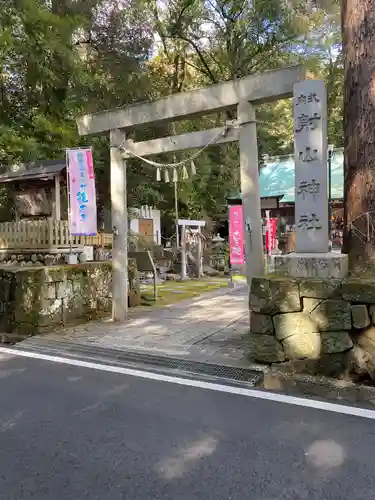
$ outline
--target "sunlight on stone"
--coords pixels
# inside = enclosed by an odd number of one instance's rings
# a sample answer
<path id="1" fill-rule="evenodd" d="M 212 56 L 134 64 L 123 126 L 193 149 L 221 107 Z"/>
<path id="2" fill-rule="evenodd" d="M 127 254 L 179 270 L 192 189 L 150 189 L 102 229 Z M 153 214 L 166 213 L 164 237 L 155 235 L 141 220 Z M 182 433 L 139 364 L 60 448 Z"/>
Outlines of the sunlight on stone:
<path id="1" fill-rule="evenodd" d="M 217 445 L 217 440 L 212 437 L 206 437 L 178 450 L 175 455 L 158 463 L 157 468 L 157 472 L 165 479 L 170 480 L 183 477 L 186 472 L 195 465 L 198 460 L 207 456 L 209 456 L 215 452 Z"/>
<path id="2" fill-rule="evenodd" d="M 149 321 L 149 319 L 147 318 L 138 318 L 132 321 L 131 320 L 131 325 L 134 326 L 139 326 L 143 325 Z"/>
<path id="3" fill-rule="evenodd" d="M 320 441 L 316 441 L 310 445 L 305 454 L 307 463 L 317 468 L 326 469 L 330 469 L 338 467 L 344 463 L 345 459 L 345 453 L 343 447 L 339 444 L 332 440 L 322 440 Z"/>
<path id="4" fill-rule="evenodd" d="M 152 324 L 154 325 L 145 326 L 144 331 L 146 333 L 167 333 L 168 331 L 168 330 L 164 325 L 160 325 Z"/>
<path id="5" fill-rule="evenodd" d="M 56 300 L 51 300 L 48 306 L 48 308 L 43 308 L 40 312 L 41 315 L 44 316 L 52 316 L 58 312 L 60 310 L 61 306 L 61 300 L 59 299 L 54 299 Z"/>

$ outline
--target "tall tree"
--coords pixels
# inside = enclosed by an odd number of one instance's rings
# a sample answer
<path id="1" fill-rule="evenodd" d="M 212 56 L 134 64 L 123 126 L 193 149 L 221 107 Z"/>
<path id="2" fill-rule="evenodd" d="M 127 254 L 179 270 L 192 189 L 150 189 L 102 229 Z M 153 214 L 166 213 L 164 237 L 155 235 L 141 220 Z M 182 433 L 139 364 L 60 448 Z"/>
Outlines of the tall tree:
<path id="1" fill-rule="evenodd" d="M 335 34 L 338 28 L 333 23 L 339 15 L 339 9 L 328 0 L 319 8 L 302 0 L 283 1 L 277 0 L 258 0 L 254 2 L 239 0 L 167 0 L 161 3 L 154 0 L 152 5 L 158 40 L 158 54 L 148 67 L 153 71 L 154 97 L 165 94 L 168 87 L 173 92 L 204 86 L 295 63 L 309 61 L 312 70 L 324 75 L 328 52 L 336 42 L 330 34 Z M 182 183 L 179 195 L 181 208 L 187 217 L 226 217 L 225 195 L 239 189 L 238 146 L 234 144 L 212 148 L 197 159 L 198 175 L 195 179 Z M 290 153 L 293 147 L 291 102 L 287 100 L 275 104 L 262 106 L 258 113 L 258 123 L 259 153 L 276 154 Z M 220 126 L 228 119 L 235 118 L 235 109 L 228 114 L 175 124 L 177 133 Z M 168 195 L 172 200 L 174 196 L 161 185 L 157 190 L 167 205 Z M 158 127 L 155 133 L 169 135 Z M 218 184 L 218 177 L 224 181 Z M 322 38 L 325 42 L 323 49 Z"/>
<path id="2" fill-rule="evenodd" d="M 144 61 L 148 58 L 153 38 L 152 26 L 147 21 L 147 14 L 142 13 L 144 4 L 142 0 L 87 0 L 80 2 L 73 0 L 0 0 L 0 164 L 42 159 L 61 158 L 64 148 L 93 143 L 100 201 L 108 203 L 108 145 L 105 138 L 81 139 L 77 136 L 75 117 L 81 113 L 128 104 L 145 98 L 147 74 L 144 68 Z"/>
<path id="3" fill-rule="evenodd" d="M 367 268 L 375 263 L 375 232 L 373 226 L 375 219 L 375 58 L 375 0 L 343 0 L 342 7 L 342 24 L 344 67 L 344 139 L 345 191 L 344 195 L 345 213 L 344 251 L 349 254 L 349 260 L 351 269 L 358 272 Z"/>

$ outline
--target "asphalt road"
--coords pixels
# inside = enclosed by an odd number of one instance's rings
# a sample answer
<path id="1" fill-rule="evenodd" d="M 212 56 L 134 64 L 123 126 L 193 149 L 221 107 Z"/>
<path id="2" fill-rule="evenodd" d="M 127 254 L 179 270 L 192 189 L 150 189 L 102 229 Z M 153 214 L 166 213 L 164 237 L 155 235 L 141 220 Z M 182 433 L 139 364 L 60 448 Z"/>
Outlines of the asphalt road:
<path id="1" fill-rule="evenodd" d="M 287 500 L 373 500 L 375 496 L 375 421 L 367 419 L 231 394 L 173 384 L 33 359 L 0 355 L 0 500 L 82 500 L 190 499 Z"/>

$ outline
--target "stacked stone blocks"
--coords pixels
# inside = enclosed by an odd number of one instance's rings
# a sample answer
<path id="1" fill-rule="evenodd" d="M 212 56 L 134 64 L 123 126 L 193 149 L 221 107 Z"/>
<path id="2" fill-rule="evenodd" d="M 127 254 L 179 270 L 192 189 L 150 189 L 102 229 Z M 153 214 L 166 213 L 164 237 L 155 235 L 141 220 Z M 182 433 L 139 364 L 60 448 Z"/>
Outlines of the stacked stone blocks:
<path id="1" fill-rule="evenodd" d="M 32 268 L 21 267 L 7 270 L 0 270 L 0 337 L 2 341 L 13 342 L 38 333 L 50 332 L 56 326 L 69 324 L 78 321 L 84 321 L 110 312 L 112 307 L 112 263 L 108 261 L 68 266 L 60 266 Z M 134 262 L 129 262 L 129 306 L 137 306 L 140 302 L 140 292 Z"/>
<path id="2" fill-rule="evenodd" d="M 311 359 L 348 352 L 356 344 L 366 349 L 375 360 L 375 320 L 375 283 L 360 279 L 336 279 L 296 278 L 275 276 L 253 277 L 250 296 L 250 332 L 249 337 L 251 358 L 258 362 L 269 363 L 278 363 L 290 360 Z"/>

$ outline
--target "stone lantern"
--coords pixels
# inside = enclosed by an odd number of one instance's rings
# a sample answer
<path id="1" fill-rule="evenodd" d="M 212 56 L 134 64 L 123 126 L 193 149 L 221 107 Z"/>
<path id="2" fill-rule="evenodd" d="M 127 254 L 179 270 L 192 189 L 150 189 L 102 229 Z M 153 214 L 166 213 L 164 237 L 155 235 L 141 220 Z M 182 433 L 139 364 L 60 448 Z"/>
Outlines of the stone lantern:
<path id="1" fill-rule="evenodd" d="M 212 250 L 211 261 L 210 266 L 222 272 L 225 268 L 226 262 L 226 243 L 225 239 L 221 237 L 219 233 L 211 239 L 212 245 Z"/>

